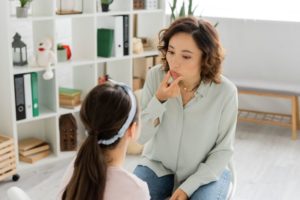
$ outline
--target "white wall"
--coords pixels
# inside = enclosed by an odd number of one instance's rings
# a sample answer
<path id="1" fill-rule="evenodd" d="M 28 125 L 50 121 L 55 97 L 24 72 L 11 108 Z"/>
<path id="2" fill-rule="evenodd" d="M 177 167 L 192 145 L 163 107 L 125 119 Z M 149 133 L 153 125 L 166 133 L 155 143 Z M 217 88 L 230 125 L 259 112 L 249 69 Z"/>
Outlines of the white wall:
<path id="1" fill-rule="evenodd" d="M 229 77 L 238 78 L 246 78 L 277 81 L 281 82 L 299 84 L 300 88 L 300 22 L 273 21 L 255 20 L 220 18 L 211 18 L 206 18 L 213 22 L 219 22 L 217 29 L 218 30 L 224 47 L 226 51 L 226 58 L 224 64 L 224 74 Z M 283 100 L 270 99 L 258 97 L 240 96 L 240 106 L 244 108 L 257 108 L 268 111 L 290 113 L 290 102 Z M 24 33 L 24 40 L 27 41 L 25 26 L 20 28 Z M 65 37 L 57 33 L 57 37 L 63 41 Z M 57 29 L 60 30 L 62 24 L 58 24 Z M 166 17 L 167 24 L 170 17 Z M 64 81 L 60 79 L 61 82 L 66 82 Z"/>
<path id="2" fill-rule="evenodd" d="M 274 21 L 252 20 L 240 19 L 218 18 L 206 18 L 213 22 L 219 21 L 218 29 L 223 45 L 226 50 L 226 58 L 224 64 L 224 74 L 229 77 L 235 78 L 256 79 L 270 81 L 276 81 L 286 83 L 298 84 L 300 89 L 300 22 L 286 22 Z M 240 98 L 240 106 L 244 108 L 258 108 L 267 111 L 290 113 L 290 102 L 283 100 L 279 100 L 267 98 L 246 96 L 242 95 Z"/>

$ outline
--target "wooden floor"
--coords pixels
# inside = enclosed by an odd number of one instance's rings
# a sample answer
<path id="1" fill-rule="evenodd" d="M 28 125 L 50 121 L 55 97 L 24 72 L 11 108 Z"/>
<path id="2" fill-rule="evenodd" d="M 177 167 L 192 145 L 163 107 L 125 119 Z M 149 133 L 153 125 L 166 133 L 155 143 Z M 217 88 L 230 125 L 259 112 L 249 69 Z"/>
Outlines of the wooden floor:
<path id="1" fill-rule="evenodd" d="M 238 179 L 237 189 L 234 200 L 300 200 L 300 139 L 294 141 L 290 140 L 290 130 L 286 128 L 267 126 L 259 126 L 254 124 L 240 123 L 238 126 L 236 138 L 235 153 L 234 157 Z M 23 189 L 35 200 L 43 199 L 44 200 L 50 200 L 55 199 L 59 184 L 59 182 L 70 159 L 28 171 L 20 172 L 21 178 L 18 182 L 4 181 L 0 182 L 0 199 L 5 200 L 6 190 L 11 186 L 15 185 Z M 129 157 L 126 163 L 125 167 L 130 170 L 134 168 L 137 158 L 133 157 Z"/>

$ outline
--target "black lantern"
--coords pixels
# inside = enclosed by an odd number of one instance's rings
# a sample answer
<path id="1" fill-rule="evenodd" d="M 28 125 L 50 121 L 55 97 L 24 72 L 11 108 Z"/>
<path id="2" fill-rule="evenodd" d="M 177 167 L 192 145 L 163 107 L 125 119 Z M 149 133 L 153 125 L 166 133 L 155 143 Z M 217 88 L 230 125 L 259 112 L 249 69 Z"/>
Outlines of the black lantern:
<path id="1" fill-rule="evenodd" d="M 77 14 L 82 14 L 83 12 L 83 0 L 57 0 L 57 9 L 56 14 L 60 15 Z"/>
<path id="2" fill-rule="evenodd" d="M 18 66 L 23 66 L 27 64 L 27 49 L 26 44 L 22 41 L 21 40 L 21 36 L 17 33 L 16 33 L 13 38 L 14 39 L 12 43 L 13 53 L 13 65 Z"/>

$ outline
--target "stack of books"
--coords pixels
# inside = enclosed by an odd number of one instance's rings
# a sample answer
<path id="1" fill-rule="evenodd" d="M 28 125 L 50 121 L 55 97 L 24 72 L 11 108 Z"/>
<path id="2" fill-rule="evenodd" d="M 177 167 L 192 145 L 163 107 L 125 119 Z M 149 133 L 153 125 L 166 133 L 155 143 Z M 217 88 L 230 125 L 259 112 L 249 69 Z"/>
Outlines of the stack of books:
<path id="1" fill-rule="evenodd" d="M 19 141 L 19 157 L 20 161 L 21 161 L 33 164 L 34 163 L 39 160 L 46 157 L 50 154 L 50 148 L 49 144 L 42 140 L 35 138 L 28 138 Z"/>
<path id="2" fill-rule="evenodd" d="M 81 90 L 72 88 L 68 88 L 60 87 L 59 90 L 59 101 L 60 107 L 69 108 L 74 108 L 79 105 L 80 105 L 81 101 L 80 102 L 81 96 Z"/>

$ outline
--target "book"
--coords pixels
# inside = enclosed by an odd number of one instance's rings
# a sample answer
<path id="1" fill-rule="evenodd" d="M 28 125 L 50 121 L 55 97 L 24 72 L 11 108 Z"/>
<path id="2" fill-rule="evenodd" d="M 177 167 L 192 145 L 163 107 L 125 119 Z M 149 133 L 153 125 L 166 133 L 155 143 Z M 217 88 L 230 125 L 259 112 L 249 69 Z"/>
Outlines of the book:
<path id="1" fill-rule="evenodd" d="M 61 99 L 60 97 L 59 102 L 59 104 L 62 105 L 76 106 L 80 104 L 81 103 L 80 100 L 74 99 Z"/>
<path id="2" fill-rule="evenodd" d="M 102 57 L 111 57 L 112 55 L 113 44 L 114 36 L 114 31 L 113 29 L 101 28 L 97 30 L 97 56 Z"/>
<path id="3" fill-rule="evenodd" d="M 50 149 L 50 148 L 49 144 L 45 143 L 44 143 L 40 144 L 40 145 L 28 150 L 24 151 L 20 150 L 19 153 L 19 154 L 23 156 L 27 156 L 35 154 L 46 150 Z"/>
<path id="4" fill-rule="evenodd" d="M 26 118 L 27 119 L 31 119 L 33 117 L 32 102 L 32 97 L 31 80 L 31 74 L 29 73 L 30 74 L 25 74 L 23 75 L 24 79 L 24 88 L 25 102 Z"/>
<path id="5" fill-rule="evenodd" d="M 24 84 L 24 79 L 23 74 L 19 74 L 14 76 L 15 96 L 16 115 L 16 119 L 19 120 L 25 119 L 26 118 L 25 101 Z"/>
<path id="6" fill-rule="evenodd" d="M 27 138 L 19 141 L 18 146 L 19 144 L 19 159 L 24 162 L 31 163 L 33 163 L 43 158 L 48 156 L 50 152 L 50 148 L 49 144 L 42 140 L 37 138 Z"/>
<path id="7" fill-rule="evenodd" d="M 129 16 L 127 15 L 123 15 L 123 55 L 129 55 Z"/>
<path id="8" fill-rule="evenodd" d="M 61 100 L 76 101 L 80 101 L 80 97 L 82 96 L 79 95 L 73 96 L 59 95 L 59 99 Z"/>
<path id="9" fill-rule="evenodd" d="M 81 90 L 72 88 L 59 87 L 59 95 L 71 97 L 73 97 L 81 94 Z"/>
<path id="10" fill-rule="evenodd" d="M 28 138 L 20 140 L 18 144 L 19 148 L 19 151 L 26 151 L 42 144 L 45 143 L 43 140 L 36 138 Z"/>
<path id="11" fill-rule="evenodd" d="M 31 84 L 32 100 L 32 113 L 33 117 L 39 116 L 39 108 L 38 91 L 38 73 L 36 72 L 32 72 L 31 75 Z"/>
<path id="12" fill-rule="evenodd" d="M 46 151 L 39 152 L 35 154 L 27 156 L 19 155 L 20 162 L 21 161 L 26 162 L 32 164 L 39 160 L 40 160 L 46 157 L 50 154 L 50 150 L 44 150 Z"/>

